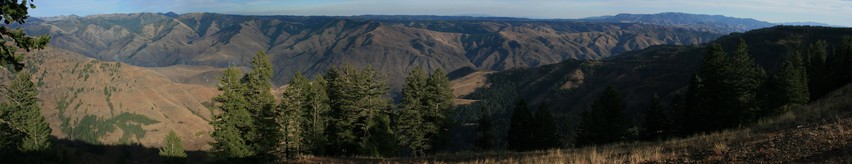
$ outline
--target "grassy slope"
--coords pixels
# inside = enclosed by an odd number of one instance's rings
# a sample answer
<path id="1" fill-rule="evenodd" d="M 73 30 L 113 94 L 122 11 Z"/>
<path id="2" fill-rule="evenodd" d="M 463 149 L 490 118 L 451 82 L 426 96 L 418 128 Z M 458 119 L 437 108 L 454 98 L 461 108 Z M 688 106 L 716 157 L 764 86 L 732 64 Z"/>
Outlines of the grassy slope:
<path id="1" fill-rule="evenodd" d="M 852 83 L 831 93 L 826 97 L 805 106 L 787 106 L 788 111 L 783 114 L 764 119 L 748 127 L 657 142 L 631 142 L 564 150 L 553 150 L 533 152 L 507 152 L 447 154 L 421 158 L 390 158 L 386 159 L 368 158 L 339 158 L 307 157 L 301 162 L 342 163 L 383 162 L 392 163 L 418 163 L 422 162 L 439 163 L 648 163 L 677 163 L 738 162 L 748 163 L 753 162 L 830 162 L 845 163 L 852 162 L 852 111 Z"/>
<path id="2" fill-rule="evenodd" d="M 204 150 L 212 140 L 207 134 L 213 129 L 207 122 L 211 117 L 210 110 L 204 106 L 217 92 L 215 88 L 206 86 L 176 83 L 171 81 L 166 77 L 146 68 L 133 66 L 128 64 L 95 60 L 72 52 L 53 48 L 49 48 L 32 54 L 28 59 L 28 63 L 36 67 L 29 69 L 33 74 L 33 80 L 38 87 L 43 113 L 53 130 L 52 135 L 64 139 L 96 141 L 102 144 L 120 144 L 137 143 L 150 147 L 158 147 L 169 130 L 177 130 L 188 150 Z M 77 137 L 69 132 L 79 134 Z"/>

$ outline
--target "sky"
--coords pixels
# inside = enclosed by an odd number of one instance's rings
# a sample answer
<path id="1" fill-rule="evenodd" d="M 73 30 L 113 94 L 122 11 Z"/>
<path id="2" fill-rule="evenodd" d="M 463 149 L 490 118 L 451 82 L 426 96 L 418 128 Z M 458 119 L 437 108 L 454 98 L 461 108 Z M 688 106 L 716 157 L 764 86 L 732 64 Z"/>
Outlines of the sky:
<path id="1" fill-rule="evenodd" d="M 172 11 L 177 13 L 202 12 L 249 15 L 326 15 L 343 16 L 373 14 L 390 15 L 479 15 L 536 18 L 564 18 L 569 19 L 608 15 L 614 15 L 619 13 L 648 14 L 667 12 L 680 12 L 698 14 L 722 15 L 743 18 L 749 18 L 776 23 L 781 22 L 817 22 L 852 27 L 852 0 L 35 0 L 36 9 L 30 10 L 30 15 L 38 17 L 75 14 L 81 16 L 97 14 L 149 12 L 167 12 Z"/>

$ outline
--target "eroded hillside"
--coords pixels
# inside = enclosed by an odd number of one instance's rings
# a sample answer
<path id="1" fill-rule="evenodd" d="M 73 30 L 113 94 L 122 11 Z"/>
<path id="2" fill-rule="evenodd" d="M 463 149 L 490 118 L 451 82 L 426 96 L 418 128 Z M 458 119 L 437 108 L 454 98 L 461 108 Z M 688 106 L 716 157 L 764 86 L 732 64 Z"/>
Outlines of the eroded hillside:
<path id="1" fill-rule="evenodd" d="M 38 87 L 43 113 L 53 130 L 52 135 L 61 138 L 72 140 L 80 140 L 91 143 L 114 144 L 123 144 L 138 143 L 150 147 L 159 147 L 164 137 L 172 130 L 178 133 L 188 150 L 199 150 L 208 148 L 207 143 L 212 141 L 209 135 L 213 128 L 207 123 L 211 118 L 211 98 L 219 93 L 214 87 L 198 85 L 175 83 L 166 77 L 148 69 L 122 63 L 106 62 L 85 57 L 76 53 L 59 49 L 48 48 L 31 54 L 27 61 L 31 68 L 24 70 L 34 72 L 33 80 Z"/>
<path id="2" fill-rule="evenodd" d="M 259 51 L 266 51 L 271 55 L 275 68 L 274 82 L 279 85 L 286 83 L 297 71 L 312 76 L 325 71 L 330 67 L 347 63 L 360 66 L 369 64 L 388 74 L 392 84 L 401 84 L 404 74 L 417 66 L 430 70 L 441 68 L 449 71 L 464 67 L 495 70 L 530 67 L 555 63 L 568 59 L 597 59 L 661 44 L 685 45 L 703 43 L 714 39 L 721 34 L 658 25 L 623 23 L 598 23 L 558 21 L 445 20 L 382 21 L 352 17 L 252 16 L 243 16 L 206 13 L 193 13 L 176 16 L 152 13 L 135 13 L 71 17 L 55 20 L 34 22 L 26 28 L 30 34 L 48 34 L 53 37 L 52 46 L 106 61 L 119 61 L 141 66 L 197 65 L 219 67 L 247 65 L 250 56 Z"/>

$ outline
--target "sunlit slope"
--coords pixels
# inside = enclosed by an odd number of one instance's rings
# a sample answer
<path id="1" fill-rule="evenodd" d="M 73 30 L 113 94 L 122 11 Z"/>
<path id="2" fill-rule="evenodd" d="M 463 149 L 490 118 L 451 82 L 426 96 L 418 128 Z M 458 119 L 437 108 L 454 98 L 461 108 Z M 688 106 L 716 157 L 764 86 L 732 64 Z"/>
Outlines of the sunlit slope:
<path id="1" fill-rule="evenodd" d="M 122 63 L 100 61 L 88 58 L 72 52 L 51 48 L 32 54 L 28 60 L 29 65 L 36 67 L 26 70 L 33 72 L 34 81 L 38 87 L 40 99 L 43 105 L 43 111 L 53 130 L 52 135 L 62 138 L 107 144 L 132 143 L 140 143 L 145 146 L 159 146 L 165 136 L 172 130 L 176 131 L 183 140 L 186 147 L 191 150 L 204 149 L 212 140 L 209 135 L 213 128 L 207 123 L 211 118 L 211 111 L 208 107 L 212 97 L 218 93 L 214 87 L 171 82 L 167 77 L 147 69 Z"/>

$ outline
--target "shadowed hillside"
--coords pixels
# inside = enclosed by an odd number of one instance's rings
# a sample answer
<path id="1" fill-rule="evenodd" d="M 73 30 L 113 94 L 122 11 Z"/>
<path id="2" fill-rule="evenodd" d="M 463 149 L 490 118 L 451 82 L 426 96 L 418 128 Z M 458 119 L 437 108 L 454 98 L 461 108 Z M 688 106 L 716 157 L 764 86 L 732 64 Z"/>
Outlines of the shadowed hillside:
<path id="1" fill-rule="evenodd" d="M 589 61 L 574 60 L 530 69 L 514 69 L 489 75 L 486 85 L 490 86 L 465 96 L 465 98 L 477 100 L 488 100 L 492 97 L 501 97 L 500 93 L 520 93 L 510 94 L 508 100 L 522 98 L 529 100 L 534 104 L 544 102 L 552 105 L 565 112 L 588 108 L 590 104 L 606 86 L 612 85 L 622 92 L 629 113 L 648 107 L 649 98 L 656 94 L 669 98 L 685 90 L 692 76 L 698 68 L 707 48 L 705 45 L 682 46 L 662 45 L 664 46 L 654 46 L 603 60 Z M 736 33 L 724 36 L 713 42 L 721 44 L 726 51 L 733 52 L 737 39 L 742 38 L 748 44 L 749 52 L 754 58 L 756 63 L 764 67 L 769 74 L 777 72 L 783 60 L 797 48 L 805 47 L 819 40 L 826 40 L 829 49 L 838 49 L 843 35 L 852 36 L 852 29 L 845 28 L 779 26 L 777 27 L 754 30 L 744 33 Z"/>
<path id="2" fill-rule="evenodd" d="M 457 119 L 461 122 L 474 122 L 477 117 L 474 112 L 483 107 L 488 108 L 494 116 L 495 135 L 500 142 L 509 125 L 509 119 L 516 102 L 521 99 L 527 100 L 531 104 L 545 104 L 560 117 L 560 124 L 565 142 L 572 143 L 574 134 L 573 128 L 579 124 L 579 113 L 588 109 L 608 86 L 612 86 L 619 91 L 624 103 L 625 113 L 632 118 L 632 122 L 639 122 L 650 105 L 652 97 L 656 94 L 662 98 L 662 104 L 672 104 L 687 91 L 690 80 L 700 66 L 708 47 L 704 45 L 680 46 L 663 45 L 650 47 L 603 60 L 589 61 L 572 60 L 530 69 L 514 69 L 486 75 L 474 73 L 458 79 L 453 83 L 458 88 L 479 88 L 466 95 L 456 95 L 458 105 L 469 104 L 461 107 Z M 775 74 L 780 68 L 783 61 L 794 51 L 820 40 L 825 40 L 829 49 L 839 50 L 843 36 L 852 36 L 852 29 L 845 28 L 778 26 L 771 28 L 759 29 L 744 33 L 736 33 L 722 37 L 714 42 L 719 43 L 730 54 L 734 49 L 737 40 L 742 37 L 748 45 L 749 52 L 757 64 L 761 65 L 769 75 Z M 462 81 L 468 79 L 484 79 L 475 86 L 463 85 Z M 812 98 L 818 98 L 827 92 L 811 88 Z M 835 84 L 825 84 L 823 88 L 829 87 L 833 90 L 839 85 Z M 460 132 L 472 130 L 460 128 Z"/>
<path id="3" fill-rule="evenodd" d="M 358 162 L 363 163 L 523 163 L 731 163 L 758 163 L 762 162 L 781 163 L 791 162 L 798 163 L 847 163 L 852 161 L 852 130 L 852 109 L 852 85 L 846 85 L 823 98 L 806 105 L 790 107 L 788 112 L 764 119 L 753 125 L 741 128 L 706 134 L 699 134 L 689 137 L 650 142 L 627 142 L 572 149 L 553 149 L 545 151 L 525 152 L 487 152 L 443 154 L 420 158 L 390 158 L 386 159 L 368 158 L 336 158 L 312 157 L 302 160 L 303 162 L 320 163 Z"/>

